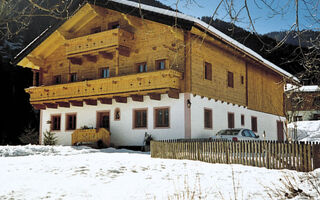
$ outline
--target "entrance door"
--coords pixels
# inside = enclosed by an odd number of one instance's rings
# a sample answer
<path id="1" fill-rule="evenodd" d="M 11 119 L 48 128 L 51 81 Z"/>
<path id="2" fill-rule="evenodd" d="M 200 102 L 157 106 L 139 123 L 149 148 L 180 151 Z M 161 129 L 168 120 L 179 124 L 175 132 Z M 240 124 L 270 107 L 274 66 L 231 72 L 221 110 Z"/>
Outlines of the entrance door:
<path id="1" fill-rule="evenodd" d="M 284 141 L 284 131 L 283 122 L 281 121 L 277 121 L 277 135 L 278 141 Z"/>
<path id="2" fill-rule="evenodd" d="M 110 130 L 110 115 L 109 111 L 104 111 L 106 112 L 98 112 L 97 115 L 97 128 L 104 128 L 108 130 Z"/>

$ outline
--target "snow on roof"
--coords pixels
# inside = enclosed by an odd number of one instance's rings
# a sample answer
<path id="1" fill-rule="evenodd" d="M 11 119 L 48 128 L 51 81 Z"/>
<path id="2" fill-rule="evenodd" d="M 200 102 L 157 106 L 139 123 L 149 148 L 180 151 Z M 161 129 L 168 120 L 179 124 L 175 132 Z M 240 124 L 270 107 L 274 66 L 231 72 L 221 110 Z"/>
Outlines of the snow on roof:
<path id="1" fill-rule="evenodd" d="M 257 59 L 261 61 L 263 63 L 267 65 L 274 70 L 290 78 L 292 78 L 296 81 L 300 81 L 298 79 L 288 72 L 282 69 L 276 65 L 265 59 L 260 55 L 254 51 L 233 39 L 215 28 L 204 22 L 196 18 L 189 16 L 185 14 L 160 8 L 147 5 L 134 2 L 126 0 L 110 0 L 110 1 L 138 8 L 139 9 L 146 10 L 165 15 L 175 17 L 193 22 L 197 25 L 208 30 L 217 36 L 224 40 L 225 40 L 230 43 L 247 53 L 253 56 Z"/>
<path id="2" fill-rule="evenodd" d="M 310 85 L 302 86 L 300 87 L 295 85 L 287 84 L 286 89 L 286 91 L 304 92 L 320 92 L 320 87 L 317 85 Z"/>
<path id="3" fill-rule="evenodd" d="M 303 86 L 298 89 L 299 91 L 306 92 L 315 92 L 320 91 L 320 89 L 318 85 L 306 85 L 308 86 Z"/>

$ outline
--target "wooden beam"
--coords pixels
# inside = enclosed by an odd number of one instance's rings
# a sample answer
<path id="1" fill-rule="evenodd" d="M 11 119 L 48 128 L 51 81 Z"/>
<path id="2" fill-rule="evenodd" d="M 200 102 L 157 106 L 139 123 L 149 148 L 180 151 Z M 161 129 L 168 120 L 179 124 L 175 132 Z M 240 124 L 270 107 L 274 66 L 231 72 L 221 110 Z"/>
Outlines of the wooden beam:
<path id="1" fill-rule="evenodd" d="M 70 102 L 72 106 L 82 107 L 83 105 L 83 101 L 71 100 L 72 101 L 68 101 Z"/>
<path id="2" fill-rule="evenodd" d="M 91 105 L 96 106 L 97 104 L 97 100 L 95 99 L 86 99 L 82 100 L 87 104 L 85 105 Z"/>
<path id="3" fill-rule="evenodd" d="M 131 95 L 132 100 L 134 101 L 143 102 L 143 95 Z"/>
<path id="4" fill-rule="evenodd" d="M 112 102 L 112 99 L 110 98 L 98 98 L 98 100 L 99 100 L 101 104 L 110 104 L 111 106 Z"/>
<path id="5" fill-rule="evenodd" d="M 114 98 L 117 103 L 127 103 L 127 97 L 115 96 Z"/>
<path id="6" fill-rule="evenodd" d="M 120 46 L 118 49 L 120 55 L 128 57 L 130 56 L 130 49 L 126 47 Z"/>
<path id="7" fill-rule="evenodd" d="M 57 103 L 59 107 L 64 107 L 69 108 L 70 106 L 70 102 L 58 101 L 60 102 L 55 102 Z"/>
<path id="8" fill-rule="evenodd" d="M 68 58 L 72 64 L 74 64 L 81 65 L 82 63 L 82 59 L 77 57 L 68 57 Z"/>
<path id="9" fill-rule="evenodd" d="M 168 92 L 168 97 L 176 99 L 179 99 L 179 91 L 174 89 L 170 89 Z"/>
<path id="10" fill-rule="evenodd" d="M 46 106 L 43 104 L 30 104 L 32 105 L 34 109 L 38 110 L 42 110 L 46 109 Z"/>
<path id="11" fill-rule="evenodd" d="M 150 93 L 148 94 L 150 99 L 155 100 L 156 100 L 160 101 L 161 99 L 161 94 L 157 93 Z"/>
<path id="12" fill-rule="evenodd" d="M 96 63 L 97 61 L 97 55 L 86 54 L 82 55 L 90 62 Z"/>
<path id="13" fill-rule="evenodd" d="M 44 105 L 48 108 L 57 109 L 58 108 L 58 104 L 54 103 L 44 103 Z"/>
<path id="14" fill-rule="evenodd" d="M 102 55 L 103 58 L 112 60 L 113 58 L 113 54 L 111 53 L 109 53 L 105 51 L 100 51 L 99 54 Z"/>

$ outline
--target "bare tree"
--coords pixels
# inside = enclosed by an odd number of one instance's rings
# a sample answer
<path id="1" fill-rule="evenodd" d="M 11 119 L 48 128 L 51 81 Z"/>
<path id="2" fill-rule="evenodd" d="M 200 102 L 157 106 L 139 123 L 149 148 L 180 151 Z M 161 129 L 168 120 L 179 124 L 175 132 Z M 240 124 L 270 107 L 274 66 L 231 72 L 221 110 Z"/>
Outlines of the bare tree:
<path id="1" fill-rule="evenodd" d="M 30 23 L 33 17 L 38 16 L 48 16 L 59 19 L 62 19 L 69 16 L 69 7 L 75 2 L 72 0 L 52 0 L 48 1 L 36 0 L 2 0 L 0 3 L 0 41 L 4 39 L 13 37 L 13 36 L 17 35 L 22 31 L 26 29 Z"/>

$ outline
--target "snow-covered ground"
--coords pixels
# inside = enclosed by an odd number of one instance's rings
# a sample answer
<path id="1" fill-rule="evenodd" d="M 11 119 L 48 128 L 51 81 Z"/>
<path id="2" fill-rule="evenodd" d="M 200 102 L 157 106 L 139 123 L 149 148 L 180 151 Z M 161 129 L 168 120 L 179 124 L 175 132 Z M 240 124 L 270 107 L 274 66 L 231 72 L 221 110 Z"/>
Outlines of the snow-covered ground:
<path id="1" fill-rule="evenodd" d="M 307 141 L 320 142 L 320 120 L 316 120 L 314 121 L 303 121 L 293 122 L 289 124 L 288 125 L 289 130 L 291 133 L 292 135 L 294 127 L 296 126 L 297 130 L 297 140 L 303 141 Z"/>
<path id="2" fill-rule="evenodd" d="M 132 200 L 155 199 L 271 199 L 286 199 L 292 197 L 296 199 L 320 199 L 320 170 L 316 170 L 310 173 L 304 173 L 287 170 L 274 170 L 238 165 L 211 164 L 197 161 L 182 160 L 154 159 L 147 153 L 137 152 L 126 150 L 117 150 L 112 148 L 97 150 L 86 147 L 38 146 L 26 145 L 28 146 L 0 146 L 0 199 L 105 199 L 128 199 Z"/>

